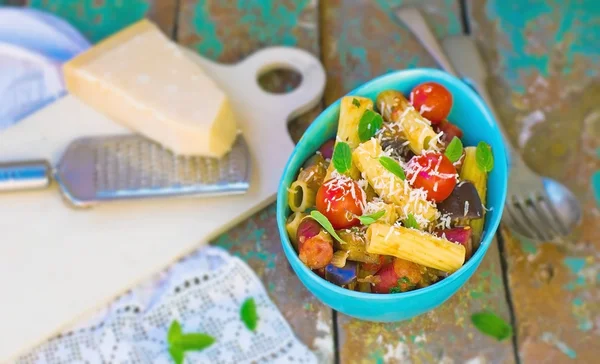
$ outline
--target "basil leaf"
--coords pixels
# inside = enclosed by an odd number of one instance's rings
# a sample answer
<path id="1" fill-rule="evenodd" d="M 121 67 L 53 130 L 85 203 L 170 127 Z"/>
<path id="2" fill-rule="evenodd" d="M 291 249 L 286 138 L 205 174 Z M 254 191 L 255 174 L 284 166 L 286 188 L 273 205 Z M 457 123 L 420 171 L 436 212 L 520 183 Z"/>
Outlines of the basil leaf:
<path id="1" fill-rule="evenodd" d="M 182 329 L 180 323 L 176 320 L 174 320 L 171 324 L 169 328 L 167 336 L 167 340 L 170 345 L 173 345 L 179 337 L 181 337 L 182 333 Z"/>
<path id="2" fill-rule="evenodd" d="M 398 177 L 402 180 L 405 180 L 406 178 L 404 171 L 402 168 L 396 161 L 389 157 L 385 156 L 380 156 L 379 159 L 380 164 L 386 169 Z"/>
<path id="3" fill-rule="evenodd" d="M 407 228 L 419 229 L 419 225 L 415 218 L 413 214 L 408 214 L 408 216 L 406 220 L 404 222 L 404 226 Z"/>
<path id="4" fill-rule="evenodd" d="M 169 354 L 170 352 L 171 357 L 175 363 L 176 364 L 183 364 L 184 358 L 184 351 L 179 347 L 175 346 L 171 346 L 168 348 Z"/>
<path id="5" fill-rule="evenodd" d="M 369 225 L 375 222 L 379 219 L 385 214 L 385 210 L 382 210 L 369 215 L 364 215 L 359 217 L 361 224 L 365 225 Z"/>
<path id="6" fill-rule="evenodd" d="M 401 289 L 400 288 L 400 287 L 395 286 L 389 289 L 389 293 L 393 294 L 396 293 L 402 293 Z"/>
<path id="7" fill-rule="evenodd" d="M 338 142 L 335 146 L 332 158 L 332 162 L 336 170 L 341 174 L 343 174 L 350 170 L 352 164 L 351 157 L 351 152 L 350 148 L 348 144 L 344 142 Z"/>
<path id="8" fill-rule="evenodd" d="M 449 160 L 453 163 L 457 162 L 461 157 L 463 153 L 463 145 L 461 141 L 458 137 L 455 136 L 451 141 L 447 147 L 445 153 L 444 153 Z"/>
<path id="9" fill-rule="evenodd" d="M 409 278 L 405 276 L 402 277 L 398 279 L 398 284 L 410 284 L 411 282 Z"/>
<path id="10" fill-rule="evenodd" d="M 315 220 L 331 235 L 342 244 L 346 244 L 346 242 L 339 237 L 335 231 L 335 230 L 331 224 L 328 220 L 323 214 L 316 210 L 312 210 L 314 211 L 311 211 L 310 216 Z"/>
<path id="11" fill-rule="evenodd" d="M 210 346 L 215 342 L 215 338 L 209 335 L 201 333 L 193 333 L 189 334 L 185 334 L 180 336 L 176 342 L 175 347 L 184 351 L 193 350 L 197 351 L 202 350 Z"/>
<path id="12" fill-rule="evenodd" d="M 495 338 L 500 341 L 512 336 L 513 332 L 512 326 L 503 319 L 499 317 L 495 314 L 491 312 L 479 312 L 481 313 L 476 313 L 471 316 L 471 320 L 473 324 L 478 330 L 487 335 Z"/>
<path id="13" fill-rule="evenodd" d="M 245 300 L 241 307 L 240 311 L 240 315 L 241 319 L 244 323 L 247 328 L 252 331 L 255 331 L 258 323 L 258 317 L 255 302 L 253 298 L 250 298 Z"/>
<path id="14" fill-rule="evenodd" d="M 491 147 L 486 143 L 482 141 L 477 144 L 476 150 L 476 162 L 479 168 L 484 172 L 489 172 L 493 169 L 494 165 L 493 154 L 492 156 Z"/>
<path id="15" fill-rule="evenodd" d="M 372 110 L 365 110 L 359 122 L 358 127 L 358 133 L 360 141 L 364 142 L 372 138 L 376 133 L 382 126 L 383 122 L 382 116 Z"/>
<path id="16" fill-rule="evenodd" d="M 352 104 L 357 107 L 357 108 L 361 106 L 360 102 L 355 98 L 352 99 Z"/>

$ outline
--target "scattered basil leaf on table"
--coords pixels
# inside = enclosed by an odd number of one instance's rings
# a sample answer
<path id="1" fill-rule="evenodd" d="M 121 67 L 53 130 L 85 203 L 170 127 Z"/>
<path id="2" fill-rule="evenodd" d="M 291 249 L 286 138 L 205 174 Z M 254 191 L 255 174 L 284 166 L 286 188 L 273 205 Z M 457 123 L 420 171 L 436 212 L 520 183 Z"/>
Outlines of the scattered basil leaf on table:
<path id="1" fill-rule="evenodd" d="M 258 323 L 258 317 L 255 300 L 252 298 L 247 298 L 243 303 L 240 310 L 240 315 L 241 319 L 244 323 L 247 328 L 252 331 L 255 331 Z"/>
<path id="2" fill-rule="evenodd" d="M 360 103 L 358 100 L 359 99 L 353 98 L 352 100 L 352 104 L 358 108 L 358 106 L 359 108 L 361 104 Z"/>
<path id="3" fill-rule="evenodd" d="M 406 228 L 410 228 L 419 229 L 419 225 L 415 218 L 413 214 L 408 214 L 408 216 L 406 220 L 405 218 L 404 225 Z"/>
<path id="4" fill-rule="evenodd" d="M 484 172 L 489 172 L 493 169 L 494 165 L 494 161 L 490 146 L 481 140 L 478 144 L 476 148 L 476 162 L 479 168 Z"/>
<path id="5" fill-rule="evenodd" d="M 448 159 L 453 163 L 457 162 L 461 157 L 463 153 L 463 145 L 461 141 L 458 137 L 455 136 L 451 141 L 447 147 L 444 154 L 445 154 Z"/>
<path id="6" fill-rule="evenodd" d="M 380 164 L 386 169 L 398 177 L 402 180 L 405 180 L 406 178 L 404 171 L 400 165 L 393 159 L 389 157 L 385 156 L 380 156 L 379 159 Z"/>
<path id="7" fill-rule="evenodd" d="M 375 222 L 379 219 L 385 214 L 385 210 L 381 210 L 372 214 L 359 216 L 359 219 L 362 225 L 369 225 Z"/>
<path id="8" fill-rule="evenodd" d="M 328 220 L 322 213 L 317 210 L 313 210 L 312 212 L 311 210 L 310 216 L 315 220 L 331 235 L 342 244 L 346 244 L 346 242 L 339 237 L 335 231 L 335 230 L 332 225 Z"/>
<path id="9" fill-rule="evenodd" d="M 183 334 L 177 342 L 184 351 L 193 350 L 197 351 L 202 350 L 212 345 L 215 341 L 214 337 L 206 334 L 200 333 L 191 333 L 187 334 Z"/>
<path id="10" fill-rule="evenodd" d="M 168 350 L 172 358 L 176 364 L 181 364 L 183 362 L 185 351 L 197 351 L 202 350 L 212 345 L 215 341 L 214 337 L 201 333 L 192 333 L 186 334 L 182 333 L 182 329 L 180 323 L 175 319 L 170 326 L 167 335 L 167 341 L 169 346 Z"/>
<path id="11" fill-rule="evenodd" d="M 359 141 L 363 142 L 367 141 L 373 137 L 376 133 L 383 125 L 383 120 L 381 115 L 371 110 L 366 109 L 359 121 L 358 129 Z"/>
<path id="12" fill-rule="evenodd" d="M 335 146 L 332 158 L 332 162 L 336 170 L 341 174 L 343 174 L 350 170 L 352 164 L 351 157 L 351 152 L 350 148 L 348 144 L 344 142 L 338 142 Z"/>
<path id="13" fill-rule="evenodd" d="M 495 314 L 491 312 L 479 312 L 481 313 L 476 313 L 471 316 L 471 320 L 473 324 L 478 330 L 487 335 L 495 338 L 500 341 L 512 336 L 513 331 L 512 326 L 503 319 Z"/>
<path id="14" fill-rule="evenodd" d="M 168 350 L 171 356 L 171 357 L 176 364 L 182 364 L 184 360 L 184 353 L 182 349 L 180 347 L 170 346 Z"/>
<path id="15" fill-rule="evenodd" d="M 182 333 L 182 329 L 180 323 L 176 320 L 174 320 L 171 324 L 168 331 L 168 335 L 167 339 L 169 344 L 173 344 L 181 335 Z"/>

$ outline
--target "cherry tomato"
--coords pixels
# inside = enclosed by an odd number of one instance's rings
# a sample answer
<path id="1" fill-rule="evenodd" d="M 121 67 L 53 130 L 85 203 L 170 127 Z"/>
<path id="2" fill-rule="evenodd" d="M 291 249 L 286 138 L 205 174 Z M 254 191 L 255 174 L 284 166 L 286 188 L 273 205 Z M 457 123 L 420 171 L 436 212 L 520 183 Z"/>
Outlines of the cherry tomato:
<path id="1" fill-rule="evenodd" d="M 404 292 L 415 288 L 420 284 L 426 271 L 423 267 L 415 263 L 399 258 L 394 258 L 394 261 L 387 264 L 380 269 L 376 275 L 380 278 L 380 282 L 373 286 L 373 291 L 377 293 L 390 293 L 390 290 L 396 287 L 400 291 Z"/>
<path id="2" fill-rule="evenodd" d="M 323 157 L 327 160 L 331 160 L 332 157 L 335 144 L 335 139 L 331 139 L 326 142 L 320 147 L 319 151 Z"/>
<path id="3" fill-rule="evenodd" d="M 324 231 L 306 240 L 299 248 L 299 259 L 308 267 L 315 270 L 323 268 L 329 264 L 333 256 L 333 244 L 332 237 Z"/>
<path id="4" fill-rule="evenodd" d="M 365 193 L 356 182 L 348 178 L 339 178 L 335 177 L 324 182 L 319 189 L 316 196 L 316 209 L 328 218 L 334 229 L 345 229 L 359 224 L 358 216 L 362 214 L 363 201 L 365 201 Z"/>
<path id="5" fill-rule="evenodd" d="M 421 115 L 431 121 L 432 124 L 436 124 L 440 122 L 449 115 L 453 102 L 451 93 L 443 86 L 437 83 L 431 82 L 427 82 L 414 87 L 410 94 L 410 102 Z"/>
<path id="6" fill-rule="evenodd" d="M 407 178 L 415 188 L 423 188 L 427 193 L 428 199 L 436 202 L 440 202 L 446 199 L 452 192 L 456 184 L 456 169 L 450 160 L 444 154 L 430 152 L 425 154 L 414 157 L 408 162 L 406 170 Z M 418 170 L 418 175 L 414 175 Z"/>
<path id="7" fill-rule="evenodd" d="M 394 270 L 394 266 L 393 262 L 392 262 L 385 265 L 377 272 L 376 276 L 381 280 L 372 287 L 372 291 L 376 293 L 390 293 L 390 289 L 391 289 L 397 285 L 398 277 Z"/>

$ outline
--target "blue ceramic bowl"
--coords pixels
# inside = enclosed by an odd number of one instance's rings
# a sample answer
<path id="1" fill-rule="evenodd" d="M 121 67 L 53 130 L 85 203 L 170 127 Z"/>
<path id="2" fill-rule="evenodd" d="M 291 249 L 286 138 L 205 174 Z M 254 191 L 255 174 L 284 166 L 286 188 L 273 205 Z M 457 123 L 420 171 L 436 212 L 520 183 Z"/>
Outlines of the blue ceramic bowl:
<path id="1" fill-rule="evenodd" d="M 379 92 L 388 89 L 399 90 L 407 96 L 413 87 L 423 82 L 432 81 L 442 84 L 452 93 L 454 101 L 449 120 L 459 126 L 464 132 L 463 142 L 465 146 L 475 146 L 480 141 L 484 141 L 491 145 L 496 165 L 489 175 L 486 206 L 490 210 L 485 217 L 485 225 L 482 243 L 469 261 L 452 275 L 428 287 L 408 292 L 396 294 L 375 294 L 353 291 L 339 287 L 323 279 L 309 269 L 301 262 L 288 237 L 285 228 L 286 218 L 291 214 L 288 206 L 287 189 L 296 178 L 302 164 L 326 141 L 336 135 L 340 104 L 339 99 L 318 116 L 302 137 L 292 154 L 284 170 L 277 196 L 277 222 L 284 252 L 293 269 L 301 281 L 320 301 L 338 311 L 353 317 L 370 321 L 390 322 L 405 320 L 424 313 L 440 305 L 452 296 L 473 274 L 481 262 L 491 243 L 500 221 L 507 190 L 507 164 L 505 148 L 498 128 L 489 111 L 475 92 L 460 80 L 444 72 L 433 69 L 411 69 L 387 74 L 368 82 L 348 94 L 369 97 L 374 101 Z"/>

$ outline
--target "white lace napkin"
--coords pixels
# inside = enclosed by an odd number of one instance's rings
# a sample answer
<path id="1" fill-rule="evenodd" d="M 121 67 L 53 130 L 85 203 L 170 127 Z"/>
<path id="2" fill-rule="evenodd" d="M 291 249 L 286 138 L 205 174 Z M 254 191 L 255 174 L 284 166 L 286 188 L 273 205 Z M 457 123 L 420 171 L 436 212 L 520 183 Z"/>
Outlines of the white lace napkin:
<path id="1" fill-rule="evenodd" d="M 216 340 L 213 345 L 199 352 L 188 351 L 185 355 L 185 363 L 317 363 L 316 356 L 298 341 L 287 322 L 269 298 L 259 279 L 244 262 L 219 248 L 207 247 L 180 261 L 164 273 L 120 298 L 89 322 L 79 326 L 51 340 L 19 359 L 17 363 L 144 363 L 172 363 L 168 350 L 167 333 L 170 324 L 175 320 L 180 322 L 184 332 L 204 333 L 213 336 Z M 259 321 L 255 332 L 248 330 L 240 318 L 240 307 L 247 298 L 253 298 L 256 303 Z"/>

